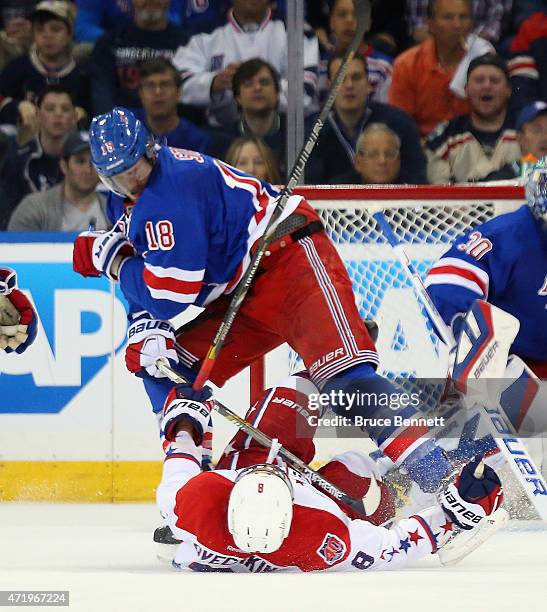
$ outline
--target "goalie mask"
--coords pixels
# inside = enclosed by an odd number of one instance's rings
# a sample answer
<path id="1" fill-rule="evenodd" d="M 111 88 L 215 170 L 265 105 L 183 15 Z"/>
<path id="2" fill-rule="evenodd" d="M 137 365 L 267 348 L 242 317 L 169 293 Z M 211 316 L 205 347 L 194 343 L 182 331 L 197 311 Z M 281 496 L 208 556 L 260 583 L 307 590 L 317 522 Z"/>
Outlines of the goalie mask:
<path id="1" fill-rule="evenodd" d="M 243 551 L 251 553 L 270 553 L 278 550 L 289 533 L 293 514 L 293 490 L 292 485 L 286 473 L 278 467 L 270 464 L 262 464 L 250 467 L 240 472 L 235 481 L 228 503 L 228 527 L 237 547 Z"/>
<path id="2" fill-rule="evenodd" d="M 99 177 L 109 190 L 123 197 L 129 194 L 124 186 L 116 177 L 128 171 L 136 165 L 143 156 L 153 164 L 156 157 L 156 153 L 154 139 L 145 126 L 129 111 L 120 107 L 115 107 L 112 111 L 93 118 L 90 128 L 90 145 L 92 161 L 98 173 Z"/>
<path id="3" fill-rule="evenodd" d="M 535 217 L 546 222 L 547 222 L 547 158 L 544 157 L 532 168 L 528 176 L 525 187 L 526 199 Z"/>

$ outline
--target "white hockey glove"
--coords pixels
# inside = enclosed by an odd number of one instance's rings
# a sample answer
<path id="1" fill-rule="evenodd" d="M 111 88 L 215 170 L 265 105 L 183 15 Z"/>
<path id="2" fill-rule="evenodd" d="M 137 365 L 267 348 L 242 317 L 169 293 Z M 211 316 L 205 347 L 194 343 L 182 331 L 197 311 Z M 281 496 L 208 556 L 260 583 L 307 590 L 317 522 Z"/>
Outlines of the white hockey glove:
<path id="1" fill-rule="evenodd" d="M 500 479 L 492 468 L 484 464 L 482 457 L 479 456 L 465 466 L 454 482 L 449 485 L 439 496 L 439 502 L 448 518 L 462 529 L 467 530 L 474 528 L 484 518 L 491 515 L 501 504 L 503 500 L 503 493 Z"/>
<path id="2" fill-rule="evenodd" d="M 146 313 L 132 322 L 127 331 L 128 344 L 125 353 L 126 368 L 136 376 L 143 377 L 147 375 L 156 378 L 166 377 L 154 364 L 159 357 L 165 357 L 173 368 L 178 362 L 178 357 L 174 347 L 175 343 L 175 331 L 172 325 L 167 321 L 153 319 Z"/>
<path id="3" fill-rule="evenodd" d="M 193 438 L 196 446 L 201 446 L 209 423 L 212 404 L 209 400 L 212 396 L 212 390 L 207 386 L 197 392 L 192 387 L 190 383 L 174 386 L 165 401 L 160 435 L 164 435 L 166 440 L 172 441 L 176 438 L 175 426 L 184 420 L 192 424 L 193 430 Z"/>

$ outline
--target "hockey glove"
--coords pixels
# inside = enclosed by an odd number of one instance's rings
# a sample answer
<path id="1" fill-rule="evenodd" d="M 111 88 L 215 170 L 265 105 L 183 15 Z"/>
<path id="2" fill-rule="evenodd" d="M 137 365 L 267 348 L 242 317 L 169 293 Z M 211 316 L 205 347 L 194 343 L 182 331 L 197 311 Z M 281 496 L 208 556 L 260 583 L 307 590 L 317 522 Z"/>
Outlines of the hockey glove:
<path id="1" fill-rule="evenodd" d="M 492 514 L 501 504 L 503 500 L 503 493 L 500 479 L 492 468 L 484 464 L 481 455 L 465 466 L 455 481 L 448 486 L 439 496 L 439 502 L 448 518 L 462 529 L 469 530 L 476 526 L 483 518 Z"/>
<path id="2" fill-rule="evenodd" d="M 174 347 L 175 343 L 175 331 L 172 325 L 167 321 L 152 319 L 147 313 L 132 322 L 129 327 L 127 333 L 128 343 L 125 353 L 126 366 L 129 371 L 140 377 L 147 375 L 156 378 L 164 378 L 165 376 L 154 364 L 159 357 L 165 357 L 169 362 L 169 366 L 174 367 L 178 362 L 178 357 Z"/>
<path id="3" fill-rule="evenodd" d="M 28 298 L 17 288 L 17 278 L 15 270 L 8 268 L 0 268 L 0 349 L 8 353 L 14 352 L 23 353 L 35 340 L 37 332 L 37 314 Z"/>
<path id="4" fill-rule="evenodd" d="M 73 270 L 85 277 L 97 277 L 103 275 L 114 281 L 118 281 L 121 268 L 126 259 L 135 255 L 135 251 L 125 235 L 121 232 L 88 231 L 80 234 L 74 243 L 73 258 Z"/>
<path id="5" fill-rule="evenodd" d="M 204 434 L 207 430 L 209 423 L 212 404 L 209 400 L 212 396 L 212 390 L 207 386 L 196 392 L 189 383 L 187 384 L 175 385 L 167 397 L 164 405 L 163 416 L 161 424 L 161 435 L 164 435 L 166 440 L 173 441 L 176 435 L 175 430 L 175 426 L 182 421 L 186 421 L 191 423 L 193 427 L 193 438 L 196 445 L 201 446 L 203 442 Z"/>

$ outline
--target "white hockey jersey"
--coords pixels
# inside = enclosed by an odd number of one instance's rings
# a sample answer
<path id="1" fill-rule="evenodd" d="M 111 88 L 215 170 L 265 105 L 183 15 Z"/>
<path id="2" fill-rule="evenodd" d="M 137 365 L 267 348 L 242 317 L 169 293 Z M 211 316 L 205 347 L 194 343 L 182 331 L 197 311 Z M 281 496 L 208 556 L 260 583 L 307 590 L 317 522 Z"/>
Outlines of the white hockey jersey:
<path id="1" fill-rule="evenodd" d="M 216 74 L 230 64 L 243 62 L 253 58 L 260 58 L 270 63 L 278 72 L 281 78 L 281 88 L 280 103 L 282 111 L 286 106 L 287 78 L 287 35 L 285 26 L 282 20 L 273 19 L 269 10 L 262 23 L 243 27 L 238 24 L 231 9 L 227 17 L 228 23 L 208 34 L 204 33 L 193 36 L 187 45 L 178 49 L 173 60 L 174 65 L 181 71 L 184 80 L 182 99 L 183 103 L 207 107 L 211 124 L 218 126 L 229 125 L 237 119 L 237 110 L 231 90 L 216 94 L 211 94 L 211 85 Z M 303 55 L 304 69 L 305 109 L 310 112 L 316 110 L 314 106 L 317 89 L 317 74 L 319 58 L 319 50 L 317 38 L 310 32 L 305 32 Z"/>
<path id="2" fill-rule="evenodd" d="M 249 572 L 285 571 L 300 572 L 323 570 L 347 571 L 400 569 L 427 554 L 434 552 L 447 541 L 452 534 L 453 526 L 439 506 L 433 506 L 395 524 L 390 529 L 375 526 L 367 521 L 349 519 L 335 502 L 314 487 L 297 473 L 287 467 L 294 491 L 293 518 L 289 535 L 277 551 L 266 554 L 251 554 L 237 548 L 227 526 L 227 511 L 229 495 L 238 472 L 234 470 L 200 471 L 200 451 L 187 434 L 183 443 L 179 440 L 166 449 L 162 481 L 157 492 L 157 500 L 161 513 L 177 538 L 182 540 L 172 564 L 177 568 L 196 571 Z"/>

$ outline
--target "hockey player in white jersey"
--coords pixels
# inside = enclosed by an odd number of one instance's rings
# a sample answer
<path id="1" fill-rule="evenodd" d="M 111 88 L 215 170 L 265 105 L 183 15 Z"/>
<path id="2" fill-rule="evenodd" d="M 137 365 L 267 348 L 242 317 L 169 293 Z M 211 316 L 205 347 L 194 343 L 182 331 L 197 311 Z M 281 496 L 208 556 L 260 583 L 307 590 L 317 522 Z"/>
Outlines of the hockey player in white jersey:
<path id="1" fill-rule="evenodd" d="M 281 76 L 281 106 L 286 108 L 287 82 L 287 33 L 283 20 L 272 18 L 272 0 L 233 0 L 233 7 L 227 14 L 227 24 L 209 33 L 203 33 L 192 37 L 186 46 L 180 47 L 172 60 L 183 76 L 183 102 L 207 108 L 211 124 L 216 126 L 229 125 L 237 120 L 237 108 L 232 94 L 231 81 L 236 69 L 242 62 L 254 58 L 260 58 L 269 62 Z M 317 93 L 317 74 L 319 58 L 318 41 L 311 29 L 307 28 L 304 33 L 303 61 L 304 65 L 304 104 L 308 112 L 315 111 L 314 104 Z"/>
<path id="2" fill-rule="evenodd" d="M 157 492 L 159 510 L 180 543 L 174 553 L 173 566 L 178 569 L 225 572 L 310 571 L 324 570 L 351 571 L 394 569 L 405 567 L 425 555 L 439 551 L 453 537 L 455 529 L 472 530 L 500 506 L 503 496 L 500 482 L 494 471 L 477 458 L 464 468 L 454 482 L 444 489 L 435 504 L 397 522 L 389 529 L 378 524 L 394 517 L 389 491 L 378 479 L 373 463 L 366 455 L 355 451 L 339 455 L 322 468 L 323 475 L 355 496 L 369 497 L 376 490 L 372 515 L 361 519 L 343 505 L 313 486 L 304 477 L 287 466 L 272 453 L 249 440 L 242 432 L 232 439 L 215 471 L 200 472 L 202 434 L 208 423 L 209 403 L 185 400 L 185 390 L 175 388 L 163 412 L 162 428 L 167 438 L 162 480 Z M 310 394 L 318 392 L 311 381 L 294 376 L 266 392 L 246 415 L 256 426 L 280 437 L 278 441 L 305 461 L 313 454 L 312 406 L 306 401 Z"/>

